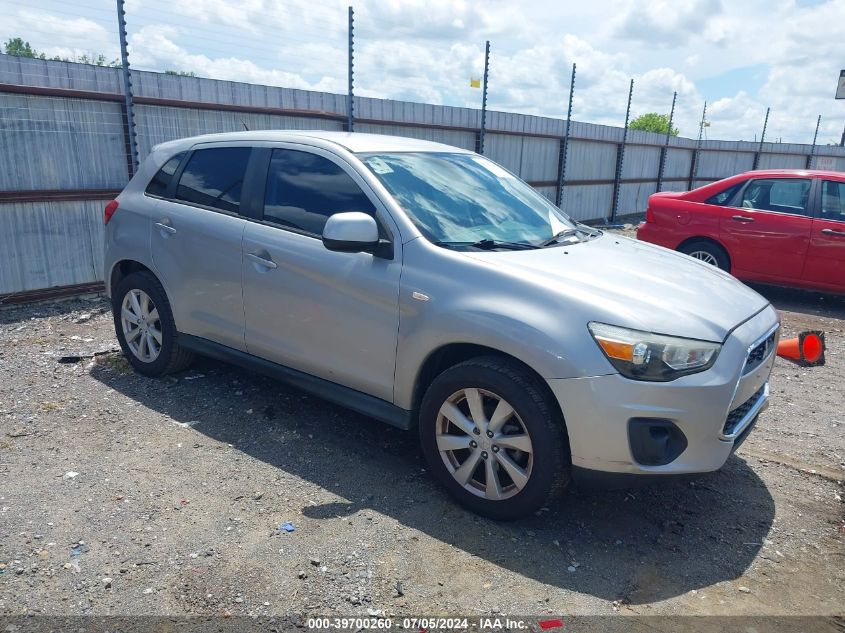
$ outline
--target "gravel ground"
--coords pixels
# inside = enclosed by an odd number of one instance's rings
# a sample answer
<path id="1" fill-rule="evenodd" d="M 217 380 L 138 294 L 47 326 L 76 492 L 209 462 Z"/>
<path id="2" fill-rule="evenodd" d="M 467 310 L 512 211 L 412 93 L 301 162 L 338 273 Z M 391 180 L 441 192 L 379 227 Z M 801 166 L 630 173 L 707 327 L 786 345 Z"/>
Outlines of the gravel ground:
<path id="1" fill-rule="evenodd" d="M 452 503 L 428 478 L 414 437 L 259 376 L 202 358 L 190 370 L 166 379 L 149 379 L 133 373 L 117 349 L 107 304 L 102 297 L 0 310 L 0 614 L 258 614 L 657 614 L 845 614 L 845 490 L 845 399 L 845 298 L 763 288 L 782 313 L 785 337 L 809 328 L 827 331 L 827 366 L 805 370 L 778 358 L 772 380 L 773 404 L 746 443 L 721 471 L 690 482 L 617 492 L 568 491 L 561 502 L 522 522 L 498 523 L 473 516 Z M 81 363 L 60 363 L 61 356 L 82 355 Z M 291 521 L 294 532 L 279 529 Z"/>

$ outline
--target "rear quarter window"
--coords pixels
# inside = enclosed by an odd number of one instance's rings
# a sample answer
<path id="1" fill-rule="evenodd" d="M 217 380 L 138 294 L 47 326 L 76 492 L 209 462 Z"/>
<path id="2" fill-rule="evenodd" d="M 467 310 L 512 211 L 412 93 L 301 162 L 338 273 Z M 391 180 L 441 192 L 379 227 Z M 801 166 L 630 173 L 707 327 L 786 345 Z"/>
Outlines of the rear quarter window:
<path id="1" fill-rule="evenodd" d="M 149 183 L 145 191 L 146 194 L 157 197 L 165 197 L 173 176 L 177 170 L 180 163 L 186 152 L 181 152 L 168 160 L 157 172 Z"/>
<path id="2" fill-rule="evenodd" d="M 721 206 L 727 206 L 741 187 L 745 184 L 746 180 L 736 184 L 735 184 L 712 196 L 705 201 L 706 204 Z"/>

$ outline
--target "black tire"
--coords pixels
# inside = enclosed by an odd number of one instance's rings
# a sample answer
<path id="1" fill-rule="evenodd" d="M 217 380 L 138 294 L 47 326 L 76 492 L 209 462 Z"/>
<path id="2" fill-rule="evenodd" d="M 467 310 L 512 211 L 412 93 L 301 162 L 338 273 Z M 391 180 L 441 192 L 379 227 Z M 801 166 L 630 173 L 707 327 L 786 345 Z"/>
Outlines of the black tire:
<path id="1" fill-rule="evenodd" d="M 179 345 L 177 332 L 168 298 L 158 279 L 151 272 L 139 271 L 130 274 L 120 281 L 112 291 L 112 308 L 116 335 L 122 351 L 135 370 L 144 375 L 156 377 L 176 372 L 187 368 L 193 360 L 194 354 Z M 131 350 L 126 340 L 121 322 L 121 312 L 122 304 L 128 293 L 133 290 L 141 290 L 149 296 L 158 311 L 160 328 L 162 340 L 158 356 L 150 362 L 143 361 Z"/>
<path id="2" fill-rule="evenodd" d="M 713 258 L 717 267 L 727 272 L 730 272 L 730 259 L 726 251 L 718 244 L 709 240 L 694 240 L 679 247 L 678 250 L 683 253 L 697 258 L 703 261 L 703 257 L 694 255 L 695 254 L 706 254 Z"/>
<path id="3" fill-rule="evenodd" d="M 477 514 L 500 520 L 512 520 L 533 513 L 559 495 L 570 482 L 571 461 L 564 422 L 556 405 L 537 377 L 518 363 L 502 357 L 490 356 L 472 359 L 451 367 L 436 377 L 425 393 L 420 407 L 419 428 L 422 450 L 433 475 L 459 503 Z M 531 441 L 533 461 L 528 479 L 523 488 L 506 499 L 490 500 L 468 490 L 453 477 L 454 465 L 450 470 L 437 446 L 437 428 L 440 409 L 449 398 L 461 390 L 473 388 L 493 393 L 509 403 L 521 422 Z M 495 406 L 495 400 L 485 400 L 485 406 Z M 480 461 L 480 468 L 484 470 L 487 463 Z M 473 470 L 479 478 L 481 471 Z"/>

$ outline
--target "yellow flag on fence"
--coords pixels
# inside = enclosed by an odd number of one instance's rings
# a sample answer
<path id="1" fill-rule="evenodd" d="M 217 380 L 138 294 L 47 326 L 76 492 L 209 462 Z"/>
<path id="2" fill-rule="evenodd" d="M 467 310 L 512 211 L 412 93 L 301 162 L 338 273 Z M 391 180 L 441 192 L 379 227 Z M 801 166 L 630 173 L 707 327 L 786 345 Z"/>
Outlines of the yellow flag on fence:
<path id="1" fill-rule="evenodd" d="M 481 86 L 481 79 L 470 78 L 470 87 L 473 88 L 480 88 Z"/>

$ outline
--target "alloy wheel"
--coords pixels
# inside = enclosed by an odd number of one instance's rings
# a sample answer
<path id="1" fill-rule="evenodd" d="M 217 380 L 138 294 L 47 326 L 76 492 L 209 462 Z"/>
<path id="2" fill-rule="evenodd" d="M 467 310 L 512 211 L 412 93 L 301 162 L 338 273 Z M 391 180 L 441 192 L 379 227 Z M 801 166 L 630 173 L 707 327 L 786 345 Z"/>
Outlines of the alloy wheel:
<path id="1" fill-rule="evenodd" d="M 718 267 L 718 262 L 715 256 L 711 253 L 707 251 L 700 250 L 689 253 L 689 256 L 699 260 L 705 263 Z"/>
<path id="2" fill-rule="evenodd" d="M 453 393 L 440 407 L 436 424 L 436 443 L 442 459 L 455 481 L 474 495 L 491 500 L 503 500 L 518 494 L 528 483 L 533 468 L 533 446 L 525 425 L 509 403 L 495 393 L 484 389 L 466 388 Z"/>
<path id="3" fill-rule="evenodd" d="M 147 293 L 139 289 L 131 289 L 125 294 L 121 307 L 121 325 L 126 343 L 133 355 L 144 363 L 153 363 L 161 353 L 162 337 L 160 316 L 154 303 Z"/>

